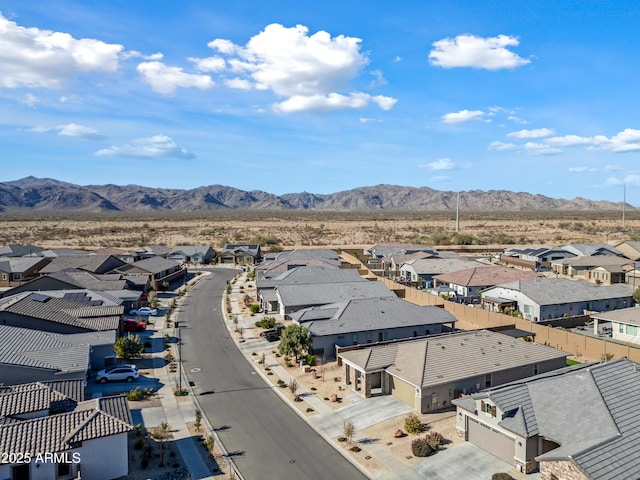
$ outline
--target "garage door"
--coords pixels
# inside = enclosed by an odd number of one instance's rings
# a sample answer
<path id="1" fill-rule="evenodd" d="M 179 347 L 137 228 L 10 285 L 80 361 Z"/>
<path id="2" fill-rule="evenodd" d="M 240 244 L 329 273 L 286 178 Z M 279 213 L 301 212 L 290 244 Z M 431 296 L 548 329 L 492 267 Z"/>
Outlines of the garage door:
<path id="1" fill-rule="evenodd" d="M 474 418 L 468 417 L 469 422 L 468 426 L 469 430 L 469 441 L 506 462 L 513 465 L 515 452 L 515 440 L 512 438 L 488 426 L 481 423 Z"/>

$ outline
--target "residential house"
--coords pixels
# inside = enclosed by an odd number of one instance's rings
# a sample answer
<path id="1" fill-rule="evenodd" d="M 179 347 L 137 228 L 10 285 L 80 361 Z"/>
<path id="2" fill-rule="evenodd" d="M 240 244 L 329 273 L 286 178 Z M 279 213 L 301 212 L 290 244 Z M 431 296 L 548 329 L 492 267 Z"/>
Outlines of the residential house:
<path id="1" fill-rule="evenodd" d="M 419 252 L 409 253 L 398 253 L 387 256 L 380 259 L 385 278 L 389 278 L 396 281 L 400 278 L 401 274 L 400 270 L 403 265 L 414 260 L 433 258 L 439 258 L 440 256 L 436 254 L 424 251 Z"/>
<path id="2" fill-rule="evenodd" d="M 551 268 L 553 272 L 562 275 L 584 279 L 589 279 L 594 277 L 588 273 L 594 269 L 600 267 L 609 267 L 622 269 L 622 267 L 629 264 L 629 260 L 621 257 L 605 255 L 606 256 L 583 256 L 557 260 L 551 262 Z M 615 283 L 625 283 L 623 282 L 612 282 Z"/>
<path id="3" fill-rule="evenodd" d="M 620 257 L 624 256 L 620 250 L 607 244 L 569 244 L 561 247 L 566 251 L 573 253 L 577 256 L 616 256 Z"/>
<path id="4" fill-rule="evenodd" d="M 572 258 L 577 256 L 575 252 L 570 252 L 561 248 L 555 248 L 543 246 L 534 246 L 523 248 L 508 248 L 499 258 L 500 263 L 505 265 L 534 270 L 540 267 L 549 267 L 552 261 L 568 258 Z"/>
<path id="5" fill-rule="evenodd" d="M 258 265 L 262 260 L 262 256 L 260 244 L 226 244 L 218 257 L 220 264 L 247 265 Z"/>
<path id="6" fill-rule="evenodd" d="M 523 280 L 537 278 L 541 275 L 537 273 L 499 266 L 487 266 L 483 267 L 476 267 L 438 275 L 434 277 L 435 287 L 439 285 L 448 285 L 455 300 L 461 303 L 472 303 L 479 300 L 480 292 L 486 288 L 500 284 L 518 280 Z"/>
<path id="7" fill-rule="evenodd" d="M 368 298 L 386 298 L 390 297 L 397 298 L 395 294 L 386 287 L 383 283 L 375 281 L 359 281 L 355 282 L 340 282 L 321 284 L 284 285 L 277 287 L 275 291 L 280 314 L 287 315 L 299 310 L 306 308 L 334 303 L 353 299 Z"/>
<path id="8" fill-rule="evenodd" d="M 46 266 L 39 272 L 43 275 L 63 271 L 76 269 L 86 271 L 97 274 L 104 274 L 109 273 L 114 270 L 127 264 L 127 263 L 111 255 L 105 255 L 85 254 L 83 255 L 72 255 L 56 257 Z"/>
<path id="9" fill-rule="evenodd" d="M 114 270 L 114 273 L 120 273 L 138 285 L 143 281 L 142 278 L 146 278 L 146 282 L 152 289 L 157 290 L 166 289 L 170 283 L 186 278 L 187 270 L 181 266 L 181 264 L 173 260 L 167 259 L 160 257 L 152 257 L 129 264 L 125 264 Z"/>
<path id="10" fill-rule="evenodd" d="M 364 255 L 370 257 L 364 260 L 369 268 L 374 274 L 388 278 L 395 278 L 400 276 L 399 267 L 404 263 L 414 259 L 440 257 L 439 253 L 431 247 L 398 242 L 383 242 L 372 246 L 364 250 Z M 390 258 L 396 256 L 395 261 Z M 402 259 L 402 256 L 407 256 L 407 258 Z"/>
<path id="11" fill-rule="evenodd" d="M 541 480 L 569 479 L 574 480 L 634 480 L 640 477 L 640 431 L 636 414 L 640 408 L 640 366 L 623 358 L 598 364 L 582 364 L 535 376 L 494 388 L 454 401 L 457 407 L 456 424 L 458 435 L 512 465 L 519 471 L 529 473 L 539 470 Z"/>
<path id="12" fill-rule="evenodd" d="M 444 309 L 433 306 L 420 306 L 395 297 L 353 299 L 301 310 L 291 314 L 293 321 L 309 329 L 313 347 L 313 352 L 327 359 L 335 359 L 335 347 L 387 341 L 441 333 L 455 328 L 456 318 Z"/>
<path id="13" fill-rule="evenodd" d="M 616 250 L 620 251 L 627 258 L 633 261 L 640 261 L 640 241 L 626 241 L 621 243 L 620 243 L 615 246 Z"/>
<path id="14" fill-rule="evenodd" d="M 119 331 L 124 312 L 124 308 L 120 299 L 103 292 L 96 292 L 85 290 L 25 292 L 0 299 L 0 324 L 56 333 L 80 333 L 94 331 L 110 330 Z"/>
<path id="15" fill-rule="evenodd" d="M 640 306 L 636 305 L 631 307 L 613 311 L 591 313 L 590 317 L 593 321 L 593 328 L 594 334 L 598 334 L 601 323 L 611 323 L 611 335 L 613 340 L 640 345 Z"/>
<path id="16" fill-rule="evenodd" d="M 640 287 L 640 262 L 637 266 L 634 261 L 633 269 L 629 270 L 625 272 L 625 284 L 630 285 L 635 292 L 636 287 Z"/>
<path id="17" fill-rule="evenodd" d="M 434 288 L 434 277 L 441 274 L 453 272 L 470 268 L 477 266 L 488 266 L 463 257 L 457 257 L 453 258 L 433 258 L 412 260 L 403 264 L 400 269 L 400 281 L 421 288 Z"/>
<path id="18" fill-rule="evenodd" d="M 626 280 L 626 272 L 631 270 L 630 265 L 605 265 L 593 268 L 585 272 L 584 275 L 585 280 L 593 282 L 597 284 L 609 285 L 616 284 L 624 284 Z"/>
<path id="19" fill-rule="evenodd" d="M 167 255 L 167 259 L 175 261 L 181 264 L 189 263 L 198 264 L 209 264 L 215 259 L 216 253 L 212 247 L 204 245 L 206 246 L 175 246 Z"/>
<path id="20" fill-rule="evenodd" d="M 115 248 L 107 247 L 109 248 L 103 248 L 93 251 L 97 255 L 111 255 L 127 263 L 132 263 L 139 260 L 143 258 L 142 255 L 146 252 L 143 250 L 126 250 Z"/>
<path id="21" fill-rule="evenodd" d="M 536 322 L 566 316 L 582 315 L 589 312 L 599 312 L 619 309 L 628 307 L 634 304 L 631 287 L 624 285 L 599 285 L 581 280 L 573 280 L 562 278 L 541 278 L 530 280 L 522 280 L 490 287 L 482 292 L 481 304 L 484 308 L 493 310 L 497 299 L 503 302 L 511 302 L 520 312 L 525 319 Z"/>
<path id="22" fill-rule="evenodd" d="M 306 266 L 314 266 L 328 268 L 340 268 L 342 263 L 337 252 L 330 249 L 298 249 L 298 250 L 278 252 L 277 253 L 265 254 L 263 262 L 255 267 L 256 279 L 261 280 L 272 277 L 297 267 Z"/>
<path id="23" fill-rule="evenodd" d="M 0 257 L 21 257 L 30 255 L 38 253 L 43 251 L 43 248 L 33 245 L 27 245 L 11 244 L 0 247 Z"/>
<path id="24" fill-rule="evenodd" d="M 420 413 L 428 413 L 450 408 L 454 399 L 493 386 L 500 385 L 538 373 L 551 371 L 565 366 L 567 353 L 537 343 L 527 342 L 494 332 L 479 330 L 433 336 L 421 339 L 400 341 L 377 346 L 370 346 L 338 353 L 339 359 L 342 363 L 344 382 L 365 397 L 375 394 L 391 394 L 414 408 Z"/>
<path id="25" fill-rule="evenodd" d="M 11 287 L 20 285 L 38 276 L 40 272 L 51 260 L 40 257 L 12 257 L 0 258 L 0 287 Z"/>
<path id="26" fill-rule="evenodd" d="M 276 293 L 277 287 L 287 285 L 313 285 L 337 283 L 360 282 L 364 282 L 369 281 L 360 276 L 357 270 L 349 269 L 340 269 L 310 266 L 296 267 L 269 278 L 262 280 L 256 280 L 257 295 L 262 311 L 270 313 L 279 311 L 280 307 Z"/>
<path id="27" fill-rule="evenodd" d="M 60 383 L 43 383 L 39 382 L 0 388 L 0 452 L 22 454 L 22 462 L 16 457 L 0 464 L 0 478 L 15 479 L 44 479 L 81 478 L 85 480 L 106 480 L 126 477 L 128 473 L 128 448 L 127 435 L 133 428 L 132 419 L 125 396 L 115 396 L 83 401 L 68 397 L 58 390 Z"/>
<path id="28" fill-rule="evenodd" d="M 162 245 L 153 244 L 151 245 L 147 245 L 141 248 L 141 259 L 149 258 L 152 257 L 157 256 L 161 257 L 166 258 L 169 253 L 172 249 Z"/>
<path id="29" fill-rule="evenodd" d="M 1 293 L 0 297 L 3 297 L 27 291 L 69 290 L 74 289 L 86 289 L 96 291 L 111 291 L 124 290 L 133 287 L 133 283 L 129 280 L 125 279 L 121 274 L 96 274 L 82 270 L 77 270 L 73 269 L 42 275 L 18 286 Z"/>

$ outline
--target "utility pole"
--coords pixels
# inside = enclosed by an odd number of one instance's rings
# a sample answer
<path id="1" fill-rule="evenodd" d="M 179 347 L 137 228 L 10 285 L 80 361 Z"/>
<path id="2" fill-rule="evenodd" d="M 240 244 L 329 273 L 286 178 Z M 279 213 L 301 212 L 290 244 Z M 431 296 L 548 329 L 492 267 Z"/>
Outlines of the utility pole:
<path id="1" fill-rule="evenodd" d="M 625 214 L 626 194 L 626 184 L 627 183 L 623 184 L 623 195 L 622 214 L 622 228 L 626 227 L 625 226 Z"/>
<path id="2" fill-rule="evenodd" d="M 457 194 L 456 213 L 456 224 L 455 231 L 458 232 L 459 230 L 459 213 L 460 195 L 460 191 L 458 191 Z"/>

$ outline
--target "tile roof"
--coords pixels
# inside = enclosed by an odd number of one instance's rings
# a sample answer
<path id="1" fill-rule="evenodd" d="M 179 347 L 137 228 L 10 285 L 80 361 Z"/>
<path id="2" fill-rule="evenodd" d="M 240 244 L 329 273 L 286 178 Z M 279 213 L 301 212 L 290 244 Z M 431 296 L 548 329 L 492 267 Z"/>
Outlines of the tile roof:
<path id="1" fill-rule="evenodd" d="M 127 273 L 130 269 L 139 269 L 152 274 L 156 274 L 161 273 L 167 270 L 175 270 L 180 267 L 179 262 L 161 257 L 152 257 L 124 265 L 117 270 Z"/>
<path id="2" fill-rule="evenodd" d="M 366 281 L 362 282 L 351 282 L 331 283 L 311 285 L 283 285 L 276 288 L 277 294 L 282 304 L 286 307 L 313 306 L 334 303 L 351 299 L 385 297 L 396 297 L 394 293 L 387 288 L 383 283 L 379 282 Z"/>
<path id="3" fill-rule="evenodd" d="M 540 461 L 567 460 L 572 461 L 592 480 L 635 480 L 640 478 L 640 394 L 640 365 L 624 359 L 597 364 L 584 364 L 533 377 L 475 394 L 474 398 L 490 398 L 507 416 L 501 421 L 501 426 L 516 433 L 527 436 L 540 435 L 551 439 L 561 446 L 535 458 Z M 524 419 L 525 429 L 520 421 L 515 421 L 518 415 Z"/>
<path id="4" fill-rule="evenodd" d="M 517 280 L 521 280 L 537 278 L 541 276 L 541 274 L 534 272 L 499 266 L 488 266 L 484 267 L 476 267 L 443 274 L 434 277 L 438 282 L 470 287 L 487 287 Z"/>
<path id="5" fill-rule="evenodd" d="M 418 387 L 442 384 L 543 361 L 567 356 L 569 354 L 547 346 L 515 339 L 498 333 L 482 330 L 433 336 L 422 339 L 396 342 L 385 345 L 368 347 L 363 350 L 371 350 L 371 356 L 367 358 L 368 364 L 357 364 L 364 356 L 359 350 L 340 353 L 341 357 L 357 365 L 364 370 L 386 368 L 387 372 Z"/>
<path id="6" fill-rule="evenodd" d="M 0 325 L 0 363 L 46 369 L 62 373 L 77 372 L 82 375 L 89 369 L 89 359 L 90 345 L 86 343 L 75 343 L 66 339 L 66 335 L 21 328 L 4 325 Z"/>
<path id="7" fill-rule="evenodd" d="M 411 266 L 417 275 L 434 275 L 458 271 L 472 267 L 489 267 L 489 265 L 481 264 L 470 259 L 456 258 L 433 258 L 412 260 L 403 264 Z"/>
<path id="8" fill-rule="evenodd" d="M 355 282 L 368 281 L 360 276 L 358 270 L 354 269 L 344 269 L 328 268 L 320 266 L 301 266 L 287 270 L 272 277 L 263 280 L 259 279 L 256 281 L 256 285 L 259 289 L 279 286 L 282 285 L 305 284 L 320 284 L 325 283 L 348 282 L 357 281 Z"/>
<path id="9" fill-rule="evenodd" d="M 559 278 L 540 278 L 531 280 L 523 280 L 501 284 L 496 287 L 519 291 L 540 305 L 549 305 L 620 298 L 630 297 L 632 293 L 632 287 L 620 284 L 612 285 L 598 285 L 592 282 Z M 492 296 L 491 289 L 487 289 L 486 293 Z"/>
<path id="10" fill-rule="evenodd" d="M 45 267 L 41 271 L 42 274 L 57 272 L 62 270 L 75 269 L 80 269 L 94 272 L 98 272 L 105 263 L 110 260 L 114 261 L 117 264 L 123 265 L 126 263 L 110 255 L 104 255 L 87 254 L 83 255 L 69 255 L 56 257 Z"/>
<path id="11" fill-rule="evenodd" d="M 82 378 L 76 379 L 43 381 L 0 387 L 0 417 L 5 417 L 11 415 L 24 414 L 48 409 L 50 414 L 72 411 L 80 402 L 84 401 L 86 380 Z"/>
<path id="12" fill-rule="evenodd" d="M 431 306 L 420 306 L 393 296 L 389 297 L 354 299 L 343 302 L 330 304 L 297 311 L 290 316 L 308 328 L 313 336 L 321 336 L 407 327 L 449 323 L 457 321 L 453 315 L 442 308 Z"/>
<path id="13" fill-rule="evenodd" d="M 0 258 L 0 271 L 11 273 L 22 273 L 36 266 L 40 263 L 46 264 L 46 260 L 44 260 L 40 257 L 12 257 L 4 259 Z"/>
<path id="14" fill-rule="evenodd" d="M 640 306 L 635 306 L 627 308 L 611 311 L 595 313 L 591 313 L 591 317 L 599 320 L 633 324 L 640 324 Z"/>
<path id="15" fill-rule="evenodd" d="M 97 290 L 101 291 L 125 289 L 129 282 L 119 274 L 97 274 L 81 270 L 63 270 L 65 271 L 56 272 L 46 275 L 52 278 L 68 283 L 82 289 Z"/>
<path id="16" fill-rule="evenodd" d="M 69 325 L 88 330 L 117 330 L 120 325 L 120 319 L 124 311 L 122 300 L 105 294 L 83 290 L 79 291 L 66 291 L 31 292 L 25 292 L 4 298 L 0 300 L 0 314 L 4 312 Z"/>

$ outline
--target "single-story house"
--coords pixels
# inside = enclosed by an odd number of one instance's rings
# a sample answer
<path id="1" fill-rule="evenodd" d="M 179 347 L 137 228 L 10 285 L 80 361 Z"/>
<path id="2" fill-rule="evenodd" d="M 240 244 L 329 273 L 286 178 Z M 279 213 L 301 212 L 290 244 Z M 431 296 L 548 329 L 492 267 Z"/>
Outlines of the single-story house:
<path id="1" fill-rule="evenodd" d="M 275 292 L 280 314 L 287 315 L 299 310 L 306 308 L 334 303 L 353 299 L 368 298 L 397 298 L 395 294 L 386 287 L 383 283 L 375 281 L 358 281 L 354 282 L 339 282 L 323 284 L 283 285 L 276 288 Z"/>
<path id="2" fill-rule="evenodd" d="M 169 253 L 172 249 L 165 246 L 156 244 L 146 245 L 146 246 L 142 247 L 141 252 L 141 259 L 149 258 L 152 257 L 157 256 L 161 257 L 166 258 Z"/>
<path id="3" fill-rule="evenodd" d="M 321 355 L 326 359 L 335 359 L 335 346 L 347 346 L 380 342 L 441 333 L 448 330 L 454 330 L 456 319 L 452 314 L 441 308 L 433 306 L 420 306 L 396 297 L 353 299 L 297 311 L 291 315 L 294 322 L 304 326 L 310 331 L 314 352 Z"/>
<path id="4" fill-rule="evenodd" d="M 27 245 L 14 244 L 11 244 L 0 247 L 0 257 L 22 257 L 37 254 L 43 251 L 43 248 L 31 244 Z"/>
<path id="5" fill-rule="evenodd" d="M 572 277 L 581 277 L 585 279 L 589 278 L 588 272 L 597 267 L 603 267 L 616 266 L 620 268 L 625 265 L 630 264 L 628 259 L 615 256 L 581 256 L 558 260 L 551 262 L 551 268 L 553 272 L 562 275 L 566 275 Z M 622 282 L 613 282 L 616 283 L 624 283 Z"/>
<path id="6" fill-rule="evenodd" d="M 61 256 L 53 258 L 54 259 L 39 272 L 43 275 L 73 269 L 82 270 L 98 274 L 104 274 L 109 273 L 113 270 L 126 264 L 127 263 L 111 255 L 82 254 L 84 255 L 75 255 Z"/>
<path id="7" fill-rule="evenodd" d="M 521 270 L 499 266 L 486 266 L 484 267 L 476 267 L 438 275 L 434 277 L 435 286 L 441 285 L 445 285 L 449 286 L 453 296 L 456 300 L 462 303 L 468 303 L 478 299 L 481 291 L 489 287 L 518 280 L 538 278 L 540 274 L 530 271 Z"/>
<path id="8" fill-rule="evenodd" d="M 298 249 L 298 250 L 278 252 L 277 253 L 265 254 L 263 262 L 255 267 L 256 278 L 261 280 L 271 277 L 300 266 L 316 266 L 328 268 L 340 268 L 342 263 L 337 252 L 330 249 Z"/>
<path id="9" fill-rule="evenodd" d="M 618 264 L 614 265 L 605 265 L 593 268 L 585 272 L 584 275 L 585 280 L 604 285 L 620 284 L 624 284 L 626 279 L 626 272 L 631 270 L 630 265 L 621 265 Z"/>
<path id="10" fill-rule="evenodd" d="M 144 250 L 126 250 L 110 247 L 109 247 L 96 250 L 92 253 L 99 255 L 111 255 L 123 261 L 128 263 L 132 263 L 141 259 L 144 252 Z"/>
<path id="11" fill-rule="evenodd" d="M 258 265 L 262 260 L 262 256 L 260 244 L 226 244 L 218 256 L 219 263 L 223 264 L 244 265 Z"/>
<path id="12" fill-rule="evenodd" d="M 493 299 L 498 299 L 516 306 L 525 319 L 536 322 L 566 316 L 582 315 L 589 312 L 599 312 L 620 309 L 634 305 L 631 288 L 626 285 L 600 285 L 582 280 L 573 280 L 562 278 L 543 278 L 529 280 L 522 280 L 499 285 L 483 290 L 481 302 L 483 308 L 491 309 L 495 304 Z"/>
<path id="13" fill-rule="evenodd" d="M 626 241 L 615 245 L 616 250 L 620 251 L 627 258 L 633 261 L 637 261 L 640 260 L 640 241 Z"/>
<path id="14" fill-rule="evenodd" d="M 276 293 L 276 288 L 285 285 L 312 285 L 338 283 L 359 282 L 364 282 L 369 281 L 360 276 L 357 270 L 351 269 L 340 269 L 310 266 L 304 266 L 291 269 L 269 278 L 261 280 L 256 280 L 256 285 L 257 295 L 262 311 L 270 313 L 279 311 L 280 307 Z"/>
<path id="15" fill-rule="evenodd" d="M 20 285 L 38 276 L 40 272 L 51 260 L 41 257 L 12 257 L 0 258 L 0 287 L 10 287 Z"/>
<path id="16" fill-rule="evenodd" d="M 90 371 L 90 357 L 91 349 L 90 338 L 78 339 L 67 339 L 67 335 L 56 334 L 37 330 L 0 325 L 0 384 L 11 385 L 26 382 L 86 378 Z M 99 346 L 107 339 L 94 339 Z M 112 335 L 111 353 L 116 334 Z"/>
<path id="17" fill-rule="evenodd" d="M 454 399 L 494 386 L 503 384 L 539 373 L 553 371 L 566 365 L 567 353 L 539 344 L 516 339 L 499 333 L 482 330 L 432 336 L 421 339 L 390 342 L 385 345 L 371 346 L 339 352 L 338 357 L 343 366 L 343 376 L 345 383 L 367 398 L 373 394 L 390 394 L 407 403 L 421 414 L 451 408 Z"/>
<path id="18" fill-rule="evenodd" d="M 131 277 L 133 283 L 140 283 L 140 281 L 135 279 L 141 276 L 146 276 L 148 280 L 148 285 L 155 290 L 161 290 L 166 286 L 175 281 L 184 279 L 187 274 L 187 270 L 181 266 L 181 264 L 173 260 L 160 257 L 152 257 L 129 264 L 125 264 L 114 270 L 114 273 L 121 273 L 127 278 Z"/>
<path id="19" fill-rule="evenodd" d="M 640 344 L 640 306 L 636 306 L 612 311 L 592 313 L 590 316 L 593 321 L 594 334 L 598 335 L 600 322 L 611 322 L 612 339 L 617 341 L 626 342 L 634 344 Z"/>
<path id="20" fill-rule="evenodd" d="M 607 244 L 568 244 L 562 247 L 565 250 L 578 256 L 616 256 L 620 257 L 624 256 L 620 250 Z"/>
<path id="21" fill-rule="evenodd" d="M 456 425 L 458 435 L 514 466 L 519 471 L 529 473 L 539 470 L 541 480 L 567 479 L 574 480 L 634 480 L 640 477 L 640 430 L 637 419 L 640 406 L 640 366 L 625 359 L 621 359 L 597 364 L 582 364 L 539 375 L 494 388 L 454 401 L 457 408 Z"/>
<path id="22" fill-rule="evenodd" d="M 128 474 L 128 448 L 127 435 L 133 428 L 130 410 L 125 396 L 115 396 L 79 402 L 41 382 L 0 388 L 0 451 L 28 456 L 30 462 L 16 460 L 0 464 L 0 478 L 15 479 L 38 479 L 81 478 L 87 480 L 105 480 L 124 477 Z M 54 455 L 62 460 L 53 460 Z"/>
<path id="23" fill-rule="evenodd" d="M 25 292 L 0 299 L 0 324 L 56 333 L 80 333 L 94 331 L 112 330 L 119 331 L 124 311 L 122 300 L 103 292 L 96 292 L 85 290 L 61 290 L 59 291 Z"/>
<path id="24" fill-rule="evenodd" d="M 210 246 L 205 245 L 203 246 L 175 246 L 167 255 L 167 259 L 175 261 L 181 264 L 187 263 L 200 264 L 209 264 L 215 259 L 216 253 L 214 249 Z"/>
<path id="25" fill-rule="evenodd" d="M 433 258 L 412 260 L 403 264 L 400 268 L 400 281 L 415 285 L 419 287 L 432 288 L 434 285 L 434 277 L 441 274 L 448 273 L 475 267 L 489 267 L 490 265 L 481 264 L 470 259 L 466 259 L 463 257 L 457 257 L 453 258 Z"/>

